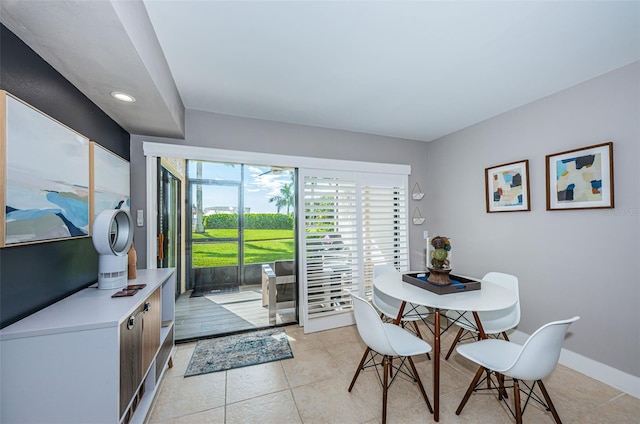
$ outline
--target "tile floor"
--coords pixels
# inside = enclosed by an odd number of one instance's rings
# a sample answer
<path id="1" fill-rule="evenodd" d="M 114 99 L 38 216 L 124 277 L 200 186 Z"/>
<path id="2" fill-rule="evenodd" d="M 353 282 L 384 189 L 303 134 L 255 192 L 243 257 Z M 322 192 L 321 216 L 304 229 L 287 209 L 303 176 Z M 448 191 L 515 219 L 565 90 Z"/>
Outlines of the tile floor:
<path id="1" fill-rule="evenodd" d="M 172 368 L 167 371 L 154 406 L 149 415 L 148 423 L 196 424 L 201 423 L 249 424 L 290 423 L 353 423 L 372 424 L 381 422 L 381 388 L 374 371 L 370 369 L 361 374 L 351 394 L 347 390 L 365 347 L 353 326 L 305 335 L 298 325 L 285 327 L 294 355 L 293 359 L 185 378 L 183 376 L 196 342 L 177 345 Z M 545 382 L 564 424 L 640 424 L 640 400 L 559 364 L 555 371 Z M 503 405 L 487 392 L 473 394 L 460 416 L 455 415 L 455 410 L 473 376 L 475 365 L 454 353 L 448 361 L 442 361 L 440 423 L 475 423 L 506 424 L 515 422 Z M 416 386 L 407 379 L 395 381 L 389 392 L 387 422 L 392 423 L 434 423 Z M 524 423 L 554 424 L 552 416 L 534 403 L 528 406 L 524 416 Z M 423 356 L 414 359 L 429 397 L 432 402 L 432 364 Z M 446 333 L 443 337 L 443 350 L 447 349 L 453 337 Z"/>

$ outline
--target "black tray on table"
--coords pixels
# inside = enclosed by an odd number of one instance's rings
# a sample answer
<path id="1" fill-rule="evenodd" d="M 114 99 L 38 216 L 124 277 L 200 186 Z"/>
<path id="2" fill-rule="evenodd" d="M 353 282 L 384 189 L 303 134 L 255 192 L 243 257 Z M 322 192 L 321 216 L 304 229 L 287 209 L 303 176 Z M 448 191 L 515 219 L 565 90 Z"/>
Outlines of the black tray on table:
<path id="1" fill-rule="evenodd" d="M 405 273 L 401 276 L 403 281 L 418 287 L 440 295 L 477 290 L 481 290 L 481 282 L 477 280 L 451 274 L 449 276 L 452 284 L 448 285 L 439 285 L 428 282 L 429 272 L 419 272 L 417 273 Z"/>

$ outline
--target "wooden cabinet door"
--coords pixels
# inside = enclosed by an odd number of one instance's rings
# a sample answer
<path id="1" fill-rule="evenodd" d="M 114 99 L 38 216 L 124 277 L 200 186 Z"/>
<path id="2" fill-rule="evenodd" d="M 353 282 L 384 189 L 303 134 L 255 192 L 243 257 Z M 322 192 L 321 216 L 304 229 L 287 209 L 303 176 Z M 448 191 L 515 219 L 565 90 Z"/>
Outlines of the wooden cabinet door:
<path id="1" fill-rule="evenodd" d="M 161 312 L 161 292 L 159 287 L 146 301 L 149 305 L 148 311 L 143 314 L 142 319 L 143 323 L 142 342 L 142 366 L 143 372 L 146 372 L 153 360 L 160 346 Z"/>
<path id="2" fill-rule="evenodd" d="M 119 416 L 121 417 L 135 393 L 143 375 L 142 360 L 142 333 L 143 327 L 139 319 L 142 313 L 144 304 L 137 308 L 131 316 L 136 317 L 131 325 L 129 318 L 125 319 L 120 325 L 120 401 Z"/>
<path id="3" fill-rule="evenodd" d="M 161 291 L 159 287 L 155 292 L 148 297 L 120 326 L 120 417 L 136 393 L 160 346 L 161 308 Z"/>

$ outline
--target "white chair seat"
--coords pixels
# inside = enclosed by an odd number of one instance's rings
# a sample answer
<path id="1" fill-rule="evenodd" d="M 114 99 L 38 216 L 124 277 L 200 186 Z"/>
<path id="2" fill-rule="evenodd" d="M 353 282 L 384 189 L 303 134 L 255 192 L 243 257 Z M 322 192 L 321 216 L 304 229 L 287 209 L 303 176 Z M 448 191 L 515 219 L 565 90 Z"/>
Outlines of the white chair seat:
<path id="1" fill-rule="evenodd" d="M 513 364 L 522 350 L 522 346 L 518 345 L 514 343 L 499 339 L 486 339 L 473 343 L 459 345 L 456 350 L 462 356 L 474 362 L 481 364 L 494 371 L 501 372 L 510 368 Z"/>
<path id="2" fill-rule="evenodd" d="M 433 350 L 428 343 L 408 332 L 403 328 L 393 324 L 383 322 L 373 306 L 363 298 L 351 293 L 351 296 L 356 324 L 359 335 L 367 346 L 349 387 L 347 391 L 351 391 L 361 371 L 369 367 L 375 367 L 378 372 L 378 380 L 383 384 L 382 415 L 382 423 L 386 424 L 387 408 L 387 393 L 390 386 L 398 375 L 404 375 L 410 377 L 417 385 L 430 412 L 434 412 L 413 361 L 411 357 L 420 354 L 425 354 Z M 394 365 L 395 357 L 400 358 L 398 366 Z M 384 369 L 380 372 L 378 368 L 380 365 Z M 382 362 L 378 359 L 382 355 Z"/>
<path id="3" fill-rule="evenodd" d="M 477 313 L 479 317 L 485 334 L 499 336 L 501 335 L 508 341 L 507 331 L 514 328 L 519 324 L 520 318 L 520 308 L 518 282 L 518 278 L 512 275 L 498 272 L 489 272 L 482 279 L 491 282 L 516 293 L 518 299 L 515 305 L 503 310 L 491 311 L 481 311 Z M 472 312 L 464 311 L 448 310 L 446 313 L 447 318 L 455 325 L 460 328 L 444 359 L 448 360 L 459 341 L 470 339 L 477 339 L 478 337 L 472 337 L 474 332 L 477 335 L 478 331 Z"/>
<path id="4" fill-rule="evenodd" d="M 549 323 L 536 330 L 522 346 L 509 341 L 494 339 L 487 339 L 457 347 L 457 352 L 480 366 L 467 390 L 456 411 L 459 416 L 473 392 L 479 390 L 497 388 L 499 394 L 498 399 L 506 401 L 506 393 L 505 378 L 511 379 L 513 386 L 513 408 L 508 409 L 513 412 L 517 424 L 522 424 L 522 416 L 530 398 L 547 407 L 557 424 L 561 424 L 561 421 L 542 380 L 550 374 L 557 365 L 565 335 L 570 325 L 580 318 L 576 316 L 569 319 Z M 521 391 L 527 395 L 527 400 L 521 403 L 520 395 Z M 535 393 L 534 389 L 537 384 L 542 394 L 542 398 Z M 498 385 L 491 378 L 492 374 L 496 374 Z M 484 380 L 487 380 L 487 387 L 480 388 Z M 526 390 L 520 389 L 520 383 L 526 386 Z M 534 383 L 530 386 L 524 382 L 528 380 Z M 486 374 L 485 379 L 481 381 L 482 376 Z"/>
<path id="5" fill-rule="evenodd" d="M 396 325 L 388 323 L 383 323 L 383 327 L 391 344 L 393 347 L 395 352 L 390 352 L 385 354 L 397 356 L 414 356 L 420 354 L 431 352 L 432 348 L 429 343 L 409 333 L 404 329 Z"/>

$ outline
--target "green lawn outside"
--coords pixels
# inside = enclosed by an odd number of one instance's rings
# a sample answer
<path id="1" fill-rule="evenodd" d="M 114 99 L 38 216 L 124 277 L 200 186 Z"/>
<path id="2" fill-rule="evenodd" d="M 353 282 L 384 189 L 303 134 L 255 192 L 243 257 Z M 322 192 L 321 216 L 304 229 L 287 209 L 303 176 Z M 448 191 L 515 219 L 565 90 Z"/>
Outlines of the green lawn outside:
<path id="1" fill-rule="evenodd" d="M 245 241 L 270 240 L 279 239 L 294 239 L 294 229 L 287 230 L 279 229 L 245 229 L 244 233 Z M 206 229 L 204 234 L 192 233 L 192 237 L 195 241 L 197 239 L 216 238 L 235 238 L 239 235 L 237 229 Z"/>
<path id="2" fill-rule="evenodd" d="M 294 259 L 294 230 L 263 230 L 247 229 L 245 233 L 245 241 L 244 260 L 245 264 L 271 262 L 278 260 Z M 237 237 L 237 230 L 229 229 L 207 229 L 206 235 L 193 233 L 193 240 L 214 239 L 213 243 L 193 243 L 193 267 L 209 267 L 237 265 L 238 243 L 234 241 L 215 242 L 215 239 Z"/>

